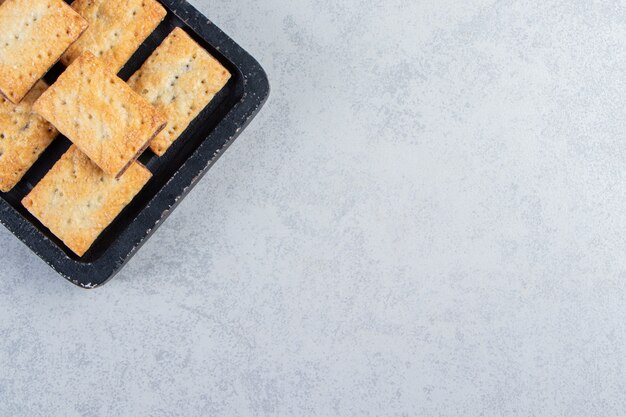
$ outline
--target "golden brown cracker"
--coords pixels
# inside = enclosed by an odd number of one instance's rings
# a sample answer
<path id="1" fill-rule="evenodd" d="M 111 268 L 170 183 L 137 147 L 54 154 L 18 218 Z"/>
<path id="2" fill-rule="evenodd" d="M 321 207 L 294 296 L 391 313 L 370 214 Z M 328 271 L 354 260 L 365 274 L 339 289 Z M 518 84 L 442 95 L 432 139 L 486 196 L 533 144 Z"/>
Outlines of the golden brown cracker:
<path id="1" fill-rule="evenodd" d="M 134 161 L 166 123 L 165 116 L 135 92 L 123 81 L 105 67 L 104 63 L 88 52 L 77 59 L 34 104 L 34 109 L 52 124 L 109 175 L 118 176 Z"/>
<path id="2" fill-rule="evenodd" d="M 34 164 L 41 154 L 53 140 L 58 132 L 52 125 L 32 110 L 32 105 L 48 86 L 40 80 L 18 105 L 9 102 L 6 98 L 0 97 L 0 190 L 7 193 L 18 183 L 29 168 Z"/>
<path id="3" fill-rule="evenodd" d="M 19 103 L 37 81 L 41 79 L 53 64 L 60 58 L 63 53 L 79 36 L 87 27 L 87 22 L 67 4 L 61 0 L 6 0 L 0 9 L 0 92 L 14 103 Z"/>
<path id="4" fill-rule="evenodd" d="M 67 66 L 84 52 L 88 51 L 105 62 L 106 66 L 117 73 L 125 64 L 144 41 L 156 28 L 166 15 L 166 10 L 155 0 L 75 0 L 72 4 L 73 8 L 88 21 L 90 26 L 82 37 L 68 49 L 62 58 L 62 62 Z"/>
<path id="5" fill-rule="evenodd" d="M 176 27 L 128 82 L 131 87 L 166 115 L 168 122 L 167 128 L 157 135 L 149 146 L 159 156 L 163 155 L 169 147 L 226 84 L 231 75 L 221 64 L 199 45 L 182 29 Z"/>
<path id="6" fill-rule="evenodd" d="M 145 167 L 135 161 L 119 179 L 108 176 L 75 146 L 72 146 L 23 200 L 22 204 L 44 225 L 78 255 L 82 256 L 102 232 L 132 200 L 152 176 Z"/>

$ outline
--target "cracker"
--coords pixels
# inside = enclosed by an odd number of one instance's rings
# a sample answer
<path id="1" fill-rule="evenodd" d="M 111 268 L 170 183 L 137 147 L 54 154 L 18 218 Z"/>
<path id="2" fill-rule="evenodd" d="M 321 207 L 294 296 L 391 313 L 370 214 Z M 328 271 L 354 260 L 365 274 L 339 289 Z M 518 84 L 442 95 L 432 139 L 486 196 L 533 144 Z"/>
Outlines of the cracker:
<path id="1" fill-rule="evenodd" d="M 165 126 L 166 120 L 164 115 L 131 89 L 127 84 L 106 68 L 102 62 L 88 52 L 80 56 L 35 103 L 33 109 L 50 122 L 109 175 L 118 176 L 131 164 L 148 145 L 151 139 Z"/>
<path id="2" fill-rule="evenodd" d="M 231 76 L 225 68 L 182 29 L 176 27 L 128 82 L 131 87 L 166 115 L 169 125 L 151 142 L 150 147 L 157 155 L 162 156 L 170 146 L 224 86 Z"/>
<path id="3" fill-rule="evenodd" d="M 54 127 L 32 110 L 32 105 L 48 86 L 43 81 L 39 81 L 20 103 L 16 105 L 0 96 L 0 191 L 8 192 L 18 183 L 26 172 L 36 161 L 40 155 L 54 139 L 58 133 Z"/>
<path id="4" fill-rule="evenodd" d="M 33 86 L 61 56 L 66 49 L 73 43 L 86 28 L 88 24 L 84 19 L 62 0 L 6 0 L 0 9 L 0 92 L 14 103 L 19 103 Z"/>
<path id="5" fill-rule="evenodd" d="M 82 37 L 74 44 L 68 50 L 62 57 L 62 62 L 67 66 L 84 52 L 88 51 L 105 62 L 106 66 L 116 72 L 120 70 L 144 41 L 156 28 L 166 15 L 166 10 L 155 0 L 75 0 L 71 6 L 88 21 L 90 26 Z"/>
<path id="6" fill-rule="evenodd" d="M 102 232 L 133 199 L 151 177 L 151 173 L 137 161 L 131 165 L 124 175 L 117 179 L 108 176 L 74 145 L 68 150 L 46 175 L 22 201 L 23 206 L 61 240 L 77 255 L 82 256 Z"/>

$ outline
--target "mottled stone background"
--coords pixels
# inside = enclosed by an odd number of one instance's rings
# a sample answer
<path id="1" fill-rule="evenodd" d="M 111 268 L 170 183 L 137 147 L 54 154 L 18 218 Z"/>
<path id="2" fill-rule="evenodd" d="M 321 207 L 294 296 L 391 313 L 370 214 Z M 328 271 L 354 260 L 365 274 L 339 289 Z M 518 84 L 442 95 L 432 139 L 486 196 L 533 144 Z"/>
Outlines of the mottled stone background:
<path id="1" fill-rule="evenodd" d="M 626 265 L 626 6 L 621 1 L 493 0 L 266 0 L 222 1 L 194 0 L 194 4 L 260 60 L 270 75 L 273 93 L 263 112 L 113 282 L 91 293 L 69 285 L 5 230 L 0 230 L 0 416 L 380 416 L 617 416 L 625 413 Z"/>

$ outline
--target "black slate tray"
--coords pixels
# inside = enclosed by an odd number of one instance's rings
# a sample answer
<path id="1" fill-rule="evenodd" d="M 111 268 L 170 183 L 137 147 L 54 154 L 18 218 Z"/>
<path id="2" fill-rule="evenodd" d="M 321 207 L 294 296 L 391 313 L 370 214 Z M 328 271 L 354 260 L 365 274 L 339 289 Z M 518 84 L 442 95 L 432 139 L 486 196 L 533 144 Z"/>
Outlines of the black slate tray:
<path id="1" fill-rule="evenodd" d="M 233 77 L 161 159 L 148 150 L 138 159 L 154 174 L 148 184 L 103 233 L 83 257 L 78 257 L 22 206 L 21 201 L 70 146 L 69 140 L 62 136 L 57 137 L 15 188 L 7 193 L 0 193 L 0 222 L 60 274 L 73 283 L 84 288 L 95 288 L 105 283 L 117 273 L 250 122 L 260 109 L 269 95 L 269 83 L 261 66 L 245 51 L 204 16 L 184 0 L 159 0 L 168 12 L 167 16 L 118 74 L 126 81 L 143 63 L 174 27 L 182 27 L 229 70 Z M 64 68 L 58 63 L 45 77 L 48 83 L 53 83 Z"/>

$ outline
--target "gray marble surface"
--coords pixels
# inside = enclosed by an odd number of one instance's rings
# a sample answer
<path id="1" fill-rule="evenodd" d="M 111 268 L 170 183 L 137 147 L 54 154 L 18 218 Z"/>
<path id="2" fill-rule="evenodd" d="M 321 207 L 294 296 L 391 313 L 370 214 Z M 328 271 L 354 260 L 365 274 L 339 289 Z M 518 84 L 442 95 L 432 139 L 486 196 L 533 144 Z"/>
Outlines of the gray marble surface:
<path id="1" fill-rule="evenodd" d="M 95 291 L 80 290 L 64 281 L 4 229 L 0 230 L 0 416 L 402 416 L 618 416 L 626 411 L 626 303 L 626 140 L 626 7 L 619 1 L 370 0 L 220 1 L 194 0 L 194 4 L 260 60 L 268 72 L 274 90 L 263 112 L 113 282 Z"/>

